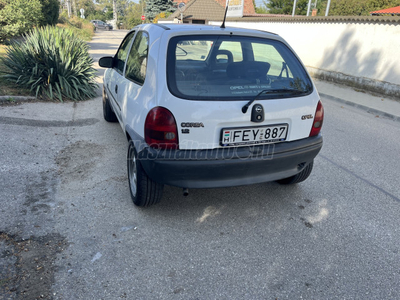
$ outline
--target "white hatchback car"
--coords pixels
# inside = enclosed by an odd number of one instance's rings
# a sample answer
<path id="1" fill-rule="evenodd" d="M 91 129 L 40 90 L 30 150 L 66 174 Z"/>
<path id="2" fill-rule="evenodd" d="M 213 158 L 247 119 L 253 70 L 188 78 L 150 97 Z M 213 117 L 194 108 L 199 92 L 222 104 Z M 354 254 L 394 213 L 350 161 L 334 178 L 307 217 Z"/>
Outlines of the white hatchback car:
<path id="1" fill-rule="evenodd" d="M 324 112 L 318 93 L 308 73 L 290 46 L 278 35 L 261 31 L 200 25 L 156 24 L 145 24 L 136 27 L 127 34 L 114 57 L 102 57 L 98 65 L 108 68 L 104 74 L 103 97 L 104 120 L 119 122 L 129 142 L 127 167 L 130 191 L 134 203 L 139 206 L 147 206 L 157 203 L 161 198 L 164 184 L 181 187 L 187 195 L 187 188 L 202 188 L 225 187 L 252 184 L 276 180 L 283 185 L 304 181 L 311 173 L 314 159 L 322 147 L 322 137 L 320 133 Z"/>

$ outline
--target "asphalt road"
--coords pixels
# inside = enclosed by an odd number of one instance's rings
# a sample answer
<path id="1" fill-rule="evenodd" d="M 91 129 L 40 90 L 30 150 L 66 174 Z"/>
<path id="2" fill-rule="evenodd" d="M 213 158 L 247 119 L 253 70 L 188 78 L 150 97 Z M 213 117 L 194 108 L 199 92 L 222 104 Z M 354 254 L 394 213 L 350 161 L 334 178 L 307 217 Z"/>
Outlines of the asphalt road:
<path id="1" fill-rule="evenodd" d="M 126 174 L 127 142 L 119 125 L 103 121 L 101 97 L 81 103 L 31 103 L 0 107 L 0 299 L 34 299 L 41 296 L 45 299 L 400 299 L 400 200 L 399 178 L 400 162 L 400 123 L 321 97 L 325 107 L 324 147 L 315 161 L 313 174 L 306 182 L 294 186 L 284 186 L 274 183 L 219 189 L 191 189 L 189 197 L 183 197 L 181 188 L 165 187 L 162 203 L 145 209 L 134 206 L 130 199 Z M 95 59 L 115 52 L 124 33 L 112 31 L 97 33 L 91 45 Z"/>

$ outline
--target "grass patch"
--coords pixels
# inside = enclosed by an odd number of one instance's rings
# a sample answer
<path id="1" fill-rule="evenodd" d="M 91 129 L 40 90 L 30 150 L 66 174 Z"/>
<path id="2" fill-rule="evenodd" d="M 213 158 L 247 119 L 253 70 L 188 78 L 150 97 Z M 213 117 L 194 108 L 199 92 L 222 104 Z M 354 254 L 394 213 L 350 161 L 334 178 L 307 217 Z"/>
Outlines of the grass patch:
<path id="1" fill-rule="evenodd" d="M 93 24 L 86 20 L 83 20 L 77 17 L 73 17 L 69 19 L 62 17 L 61 17 L 59 21 L 60 21 L 57 25 L 58 27 L 72 30 L 74 33 L 74 35 L 85 41 L 89 41 L 93 38 L 94 32 L 94 28 Z"/>
<path id="2" fill-rule="evenodd" d="M 72 26 L 68 24 L 57 24 L 57 27 L 67 29 L 69 29 L 73 31 L 75 36 L 76 36 L 85 41 L 90 41 L 92 38 L 94 33 L 92 28 L 91 31 L 84 28 L 78 28 L 74 26 Z"/>

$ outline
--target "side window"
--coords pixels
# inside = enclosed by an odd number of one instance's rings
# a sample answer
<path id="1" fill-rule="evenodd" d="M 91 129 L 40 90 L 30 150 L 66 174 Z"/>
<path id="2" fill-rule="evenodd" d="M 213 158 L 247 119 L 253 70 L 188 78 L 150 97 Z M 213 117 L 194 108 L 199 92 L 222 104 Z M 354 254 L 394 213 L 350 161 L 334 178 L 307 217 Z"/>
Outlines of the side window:
<path id="1" fill-rule="evenodd" d="M 289 78 L 293 78 L 293 76 L 285 61 L 281 55 L 276 48 L 272 45 L 257 43 L 252 43 L 253 52 L 255 61 L 268 62 L 271 66 L 268 75 L 275 76 L 279 76 L 280 74 L 284 75 Z"/>
<path id="2" fill-rule="evenodd" d="M 139 32 L 136 37 L 134 41 L 130 52 L 127 61 L 126 74 L 126 78 L 127 78 L 139 84 L 143 84 L 145 79 L 146 73 L 147 64 L 148 46 L 148 40 L 149 40 L 147 32 Z"/>
<path id="3" fill-rule="evenodd" d="M 176 60 L 182 60 L 186 61 L 190 60 L 199 61 L 205 61 L 209 54 L 212 45 L 212 41 L 191 39 L 189 40 L 184 40 L 179 43 L 176 49 Z"/>
<path id="4" fill-rule="evenodd" d="M 231 52 L 233 56 L 233 62 L 238 62 L 243 61 L 243 56 L 242 52 L 241 43 L 239 42 L 223 41 L 220 46 L 219 49 L 220 50 L 226 50 Z"/>
<path id="5" fill-rule="evenodd" d="M 131 32 L 124 40 L 121 44 L 121 45 L 117 53 L 114 58 L 115 62 L 114 63 L 114 68 L 121 74 L 123 73 L 125 62 L 128 54 L 130 43 L 135 33 L 136 32 Z"/>

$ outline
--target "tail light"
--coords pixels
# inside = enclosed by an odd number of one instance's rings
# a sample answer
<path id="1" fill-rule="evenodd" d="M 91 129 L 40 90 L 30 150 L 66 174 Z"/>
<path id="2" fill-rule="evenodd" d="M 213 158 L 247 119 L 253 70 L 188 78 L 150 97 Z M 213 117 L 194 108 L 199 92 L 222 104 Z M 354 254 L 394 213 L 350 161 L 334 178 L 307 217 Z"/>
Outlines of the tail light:
<path id="1" fill-rule="evenodd" d="M 321 101 L 319 101 L 317 107 L 314 118 L 314 120 L 310 133 L 310 137 L 318 135 L 322 127 L 324 116 L 324 109 L 322 104 Z"/>
<path id="2" fill-rule="evenodd" d="M 165 108 L 161 107 L 154 107 L 148 114 L 146 118 L 145 125 L 145 140 L 147 144 L 151 147 L 161 149 L 178 149 L 178 135 L 176 122 L 174 117 L 170 111 Z"/>

